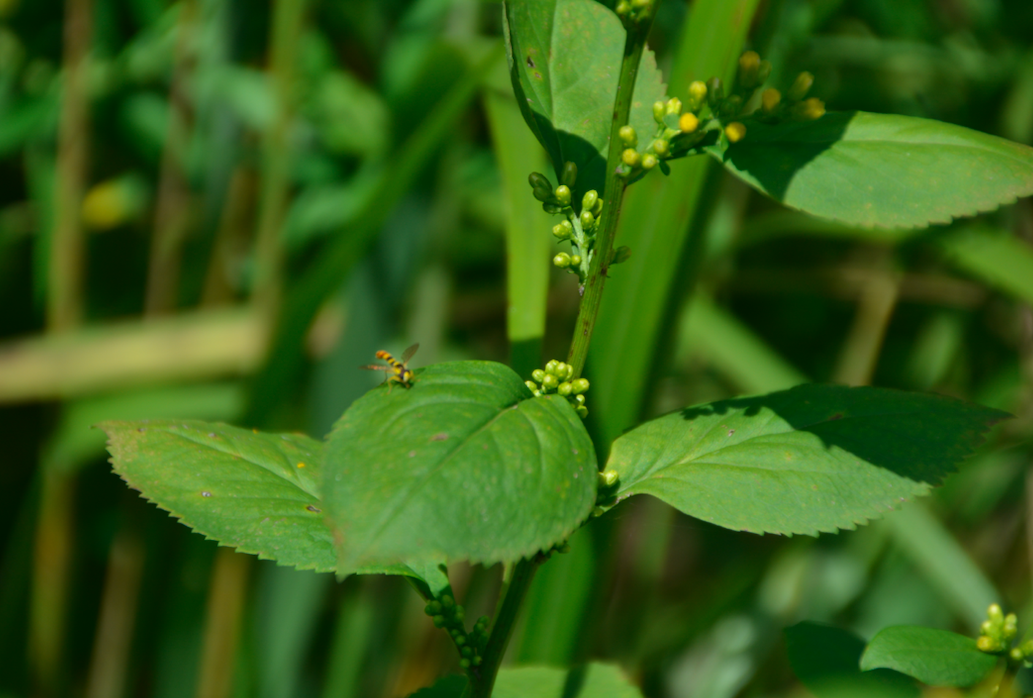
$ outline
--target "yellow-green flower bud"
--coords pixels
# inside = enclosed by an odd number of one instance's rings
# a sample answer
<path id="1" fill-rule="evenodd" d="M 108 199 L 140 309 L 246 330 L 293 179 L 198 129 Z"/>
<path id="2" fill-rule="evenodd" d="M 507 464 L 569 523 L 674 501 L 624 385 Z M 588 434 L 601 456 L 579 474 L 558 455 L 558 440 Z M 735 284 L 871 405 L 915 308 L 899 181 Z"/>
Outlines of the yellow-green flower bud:
<path id="1" fill-rule="evenodd" d="M 440 628 L 445 625 L 445 618 L 441 615 L 436 615 L 432 617 L 432 621 L 434 626 Z"/>
<path id="2" fill-rule="evenodd" d="M 601 485 L 605 487 L 612 487 L 619 480 L 619 474 L 614 469 L 608 469 L 599 474 L 599 476 Z"/>
<path id="3" fill-rule="evenodd" d="M 574 393 L 578 395 L 586 393 L 589 389 L 590 385 L 588 380 L 584 378 L 578 378 L 572 382 L 572 388 Z"/>
<path id="4" fill-rule="evenodd" d="M 544 389 L 549 390 L 553 390 L 557 388 L 559 384 L 559 380 L 556 376 L 552 374 L 547 374 L 542 383 Z"/>
<path id="5" fill-rule="evenodd" d="M 637 146 L 637 135 L 635 129 L 630 124 L 626 124 L 619 129 L 619 136 L 623 144 L 627 147 L 633 148 Z"/>
<path id="6" fill-rule="evenodd" d="M 544 175 L 538 172 L 533 172 L 529 174 L 528 179 L 529 183 L 533 189 L 541 189 L 552 190 L 552 185 L 548 178 Z"/>
<path id="7" fill-rule="evenodd" d="M 691 83 L 689 87 L 690 103 L 690 109 L 693 111 L 697 111 L 702 105 L 707 95 L 707 86 L 704 82 L 697 80 Z"/>
<path id="8" fill-rule="evenodd" d="M 534 198 L 541 202 L 545 203 L 550 201 L 553 197 L 553 193 L 551 189 L 539 188 L 533 188 L 533 194 Z"/>
<path id="9" fill-rule="evenodd" d="M 431 601 L 426 604 L 424 611 L 427 615 L 432 616 L 437 615 L 441 613 L 441 604 L 436 601 Z"/>
<path id="10" fill-rule="evenodd" d="M 565 397 L 570 395 L 572 391 L 572 386 L 570 382 L 565 381 L 560 383 L 557 389 L 558 394 Z"/>
<path id="11" fill-rule="evenodd" d="M 600 197 L 596 202 L 592 209 L 593 214 L 598 218 L 602 211 L 604 203 Z"/>
<path id="12" fill-rule="evenodd" d="M 642 166 L 646 171 L 650 170 L 656 166 L 658 162 L 656 156 L 650 153 L 648 153 L 642 157 Z"/>
<path id="13" fill-rule="evenodd" d="M 573 233 L 573 225 L 567 220 L 565 220 L 553 226 L 552 231 L 553 235 L 561 241 L 569 238 Z"/>
<path id="14" fill-rule="evenodd" d="M 582 201 L 582 209 L 592 211 L 594 208 L 599 198 L 596 190 L 591 190 L 586 192 Z"/>
<path id="15" fill-rule="evenodd" d="M 988 619 L 993 625 L 997 625 L 1003 623 L 1004 619 L 1003 611 L 1000 605 L 995 602 L 988 607 L 987 614 Z"/>
<path id="16" fill-rule="evenodd" d="M 459 663 L 462 669 L 467 669 L 470 667 L 471 663 L 470 659 L 464 657 L 464 658 L 460 659 Z"/>
<path id="17" fill-rule="evenodd" d="M 734 122 L 725 127 L 725 133 L 730 143 L 736 143 L 742 140 L 746 134 L 746 127 L 740 122 Z"/>
<path id="18" fill-rule="evenodd" d="M 631 9 L 630 1 L 629 3 L 628 0 L 620 0 L 617 4 L 615 8 L 615 12 L 620 16 L 625 16 L 630 13 Z"/>
<path id="19" fill-rule="evenodd" d="M 652 149 L 656 155 L 661 156 L 666 155 L 669 151 L 669 142 L 665 139 L 658 139 L 652 143 Z"/>
<path id="20" fill-rule="evenodd" d="M 561 183 L 571 189 L 575 186 L 578 171 L 576 163 L 569 161 L 564 164 L 564 165 L 561 175 Z"/>
<path id="21" fill-rule="evenodd" d="M 557 360 L 551 360 L 544 366 L 545 373 L 554 373 L 556 369 L 560 362 Z"/>
<path id="22" fill-rule="evenodd" d="M 1033 639 L 1028 640 L 1020 645 L 1020 649 L 1025 659 L 1033 656 Z"/>
<path id="23" fill-rule="evenodd" d="M 533 393 L 538 390 L 538 386 L 535 382 L 528 380 L 529 381 L 525 381 L 525 384 L 532 393 Z"/>
<path id="24" fill-rule="evenodd" d="M 578 394 L 574 396 L 578 405 L 584 405 L 586 401 L 585 395 L 581 394 Z"/>
<path id="25" fill-rule="evenodd" d="M 575 408 L 576 413 L 583 419 L 587 418 L 588 414 L 588 409 L 584 405 L 580 405 Z"/>
<path id="26" fill-rule="evenodd" d="M 553 214 L 558 214 L 562 212 L 563 208 L 558 203 L 543 203 L 543 209 L 546 213 Z"/>
<path id="27" fill-rule="evenodd" d="M 761 61 L 759 55 L 753 51 L 746 51 L 740 57 L 738 63 L 738 82 L 741 87 L 748 90 L 756 86 L 758 79 L 758 75 Z"/>
<path id="28" fill-rule="evenodd" d="M 781 102 L 782 97 L 780 91 L 774 88 L 769 88 L 762 91 L 761 100 L 762 109 L 765 114 L 773 114 L 777 109 Z"/>
<path id="29" fill-rule="evenodd" d="M 787 92 L 788 99 L 795 102 L 804 98 L 811 88 L 815 79 L 811 73 L 804 71 L 799 74 L 792 85 Z"/>
<path id="30" fill-rule="evenodd" d="M 570 256 L 564 252 L 560 252 L 553 257 L 553 263 L 556 267 L 561 268 L 565 268 L 569 267 L 571 263 Z"/>
<path id="31" fill-rule="evenodd" d="M 652 5 L 653 0 L 631 0 L 632 8 L 640 10 L 648 8 Z"/>
<path id="32" fill-rule="evenodd" d="M 665 104 L 661 101 L 656 101 L 653 106 L 653 113 L 654 119 L 658 124 L 663 124 L 663 120 L 665 113 Z"/>
<path id="33" fill-rule="evenodd" d="M 1002 632 L 1003 640 L 1008 641 L 1013 639 L 1017 633 L 1017 617 L 1014 613 L 1010 613 L 1005 617 Z"/>
<path id="34" fill-rule="evenodd" d="M 535 369 L 532 373 L 532 377 L 534 381 L 540 384 L 546 375 L 546 371 L 542 369 Z"/>
<path id="35" fill-rule="evenodd" d="M 627 148 L 622 153 L 622 162 L 629 167 L 637 167 L 640 163 L 640 155 L 634 148 Z"/>
<path id="36" fill-rule="evenodd" d="M 560 185 L 555 189 L 554 194 L 559 203 L 564 206 L 569 206 L 571 199 L 571 192 L 569 187 L 565 185 Z"/>
<path id="37" fill-rule="evenodd" d="M 671 97 L 665 105 L 665 115 L 677 115 L 681 113 L 682 109 L 682 101 L 676 97 Z"/>
<path id="38" fill-rule="evenodd" d="M 580 267 L 582 260 L 581 256 L 577 254 L 573 254 L 571 257 L 571 266 L 576 267 Z"/>
<path id="39" fill-rule="evenodd" d="M 595 220 L 594 216 L 591 211 L 583 210 L 580 215 L 580 221 L 583 229 L 588 229 L 594 224 Z"/>
<path id="40" fill-rule="evenodd" d="M 1024 658 L 1023 654 L 1020 648 L 1016 647 L 1010 650 L 1009 655 L 1010 659 L 1014 662 L 1021 662 Z"/>
<path id="41" fill-rule="evenodd" d="M 980 629 L 980 633 L 984 635 L 990 634 L 993 629 L 993 625 L 988 619 L 981 624 Z"/>
<path id="42" fill-rule="evenodd" d="M 569 381 L 573 376 L 574 370 L 573 366 L 569 364 L 565 364 L 564 377 Z"/>
<path id="43" fill-rule="evenodd" d="M 693 112 L 685 112 L 679 119 L 679 129 L 684 133 L 692 133 L 696 131 L 699 125 L 699 119 Z"/>
<path id="44" fill-rule="evenodd" d="M 978 649 L 983 652 L 991 653 L 997 651 L 997 644 L 990 637 L 983 635 L 978 638 L 976 642 Z"/>
<path id="45" fill-rule="evenodd" d="M 791 113 L 794 119 L 804 121 L 815 120 L 822 117 L 825 113 L 825 105 L 820 99 L 811 97 L 792 106 Z"/>

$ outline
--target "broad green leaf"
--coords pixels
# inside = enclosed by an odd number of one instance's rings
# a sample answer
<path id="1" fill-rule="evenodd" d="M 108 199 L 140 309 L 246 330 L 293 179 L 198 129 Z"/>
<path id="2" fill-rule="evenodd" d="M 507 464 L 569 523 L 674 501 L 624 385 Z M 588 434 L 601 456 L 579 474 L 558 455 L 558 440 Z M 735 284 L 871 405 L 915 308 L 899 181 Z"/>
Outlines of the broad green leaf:
<path id="1" fill-rule="evenodd" d="M 750 121 L 745 139 L 731 146 L 724 141 L 707 149 L 732 173 L 784 205 L 818 216 L 856 225 L 893 228 L 921 227 L 991 210 L 1033 193 L 1033 148 L 952 124 L 906 116 L 846 112 L 829 114 L 815 121 L 768 125 Z"/>
<path id="2" fill-rule="evenodd" d="M 514 91 L 526 122 L 549 154 L 558 172 L 566 161 L 575 161 L 579 170 L 576 194 L 592 189 L 602 192 L 611 123 L 626 35 L 618 17 L 603 5 L 593 0 L 524 0 L 505 2 L 504 14 L 507 54 Z M 647 145 L 657 127 L 652 115 L 652 104 L 665 98 L 666 92 L 652 52 L 647 50 L 643 54 L 635 88 L 629 122 L 637 131 L 642 146 Z"/>
<path id="3" fill-rule="evenodd" d="M 864 523 L 917 496 L 923 495 L 975 449 L 990 425 L 1008 416 L 1003 412 L 939 396 L 864 387 L 806 385 L 762 396 L 739 398 L 686 409 L 643 424 L 614 441 L 608 466 L 620 473 L 619 499 L 634 494 L 651 494 L 690 515 L 727 528 L 755 532 L 814 535 Z"/>
<path id="4" fill-rule="evenodd" d="M 500 670 L 492 694 L 493 698 L 602 698 L 641 698 L 641 691 L 629 682 L 618 667 L 599 663 L 592 663 L 587 665 L 568 669 L 545 667 L 504 668 Z"/>
<path id="5" fill-rule="evenodd" d="M 960 687 L 970 686 L 979 682 L 993 669 L 997 662 L 996 656 L 979 651 L 974 639 L 944 630 L 915 626 L 894 626 L 883 629 L 872 639 L 861 658 L 860 667 L 866 671 L 881 668 L 889 668 L 911 676 L 929 685 Z"/>
<path id="6" fill-rule="evenodd" d="M 325 525 L 320 496 L 323 444 L 300 434 L 269 434 L 215 423 L 187 420 L 154 420 L 146 421 L 108 421 L 99 425 L 107 434 L 114 470 L 129 486 L 197 532 L 224 545 L 287 566 L 324 572 L 336 571 L 336 561 L 330 529 Z M 430 560 L 409 566 L 400 564 L 363 567 L 360 574 L 391 574 L 411 577 L 435 593 L 448 583 L 434 562 Z"/>
<path id="7" fill-rule="evenodd" d="M 918 698 L 920 691 L 913 681 L 894 671 L 883 669 L 863 674 L 858 665 L 865 646 L 863 640 L 849 631 L 812 622 L 801 622 L 784 630 L 790 665 L 802 684 L 818 698 L 869 698 L 876 695 L 882 698 Z"/>
<path id="8" fill-rule="evenodd" d="M 237 550 L 301 569 L 333 572 L 335 565 L 331 533 L 325 524 L 318 493 L 323 444 L 303 435 L 261 433 L 217 423 L 159 420 L 134 422 L 107 421 L 99 425 L 107 434 L 115 472 L 131 487 L 199 533 Z"/>
<path id="9" fill-rule="evenodd" d="M 662 334 L 671 324 L 672 292 L 680 299 L 694 290 L 697 265 L 685 265 L 685 259 L 698 259 L 706 228 L 701 225 L 690 225 L 706 202 L 700 197 L 709 173 L 717 172 L 710 158 L 696 157 L 673 162 L 670 177 L 651 175 L 626 191 L 616 238 L 621 245 L 631 246 L 631 260 L 611 270 L 595 330 L 595 344 L 607 350 L 589 352 L 588 370 L 592 383 L 592 408 L 602 443 L 610 443 L 626 429 L 637 424 L 658 356 L 668 357 L 668 348 L 661 345 Z M 691 81 L 715 76 L 731 80 L 746 35 L 755 15 L 759 0 L 695 0 L 684 24 L 670 73 L 670 95 L 684 96 Z"/>
<path id="10" fill-rule="evenodd" d="M 949 259 L 962 269 L 993 287 L 1011 295 L 1024 303 L 1033 303 L 1033 247 L 1015 236 L 1003 231 L 995 231 L 982 228 L 970 228 L 947 236 L 939 240 Z"/>
<path id="11" fill-rule="evenodd" d="M 565 397 L 534 398 L 518 375 L 506 366 L 490 362 L 467 361 L 433 365 L 419 373 L 411 389 L 383 386 L 358 399 L 337 423 L 327 442 L 323 501 L 338 544 L 339 574 L 346 574 L 363 565 L 444 559 L 490 563 L 521 559 L 565 539 L 587 517 L 594 504 L 597 468 L 594 450 L 586 430 Z"/>

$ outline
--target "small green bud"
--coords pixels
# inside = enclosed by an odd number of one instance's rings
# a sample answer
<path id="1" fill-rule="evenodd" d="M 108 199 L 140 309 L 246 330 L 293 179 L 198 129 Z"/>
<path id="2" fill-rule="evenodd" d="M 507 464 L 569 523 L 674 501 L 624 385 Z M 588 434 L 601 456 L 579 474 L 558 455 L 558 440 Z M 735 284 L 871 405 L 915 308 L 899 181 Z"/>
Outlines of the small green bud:
<path id="1" fill-rule="evenodd" d="M 691 83 L 689 87 L 690 103 L 690 111 L 698 111 L 701 107 L 707 95 L 707 86 L 703 81 L 696 80 Z"/>
<path id="2" fill-rule="evenodd" d="M 591 211 L 595 206 L 599 198 L 596 190 L 589 190 L 584 196 L 582 202 L 582 209 Z"/>
<path id="3" fill-rule="evenodd" d="M 473 651 L 471 647 L 467 646 L 463 646 L 460 650 L 460 654 L 467 659 L 473 655 Z"/>
<path id="4" fill-rule="evenodd" d="M 723 98 L 724 94 L 723 87 L 723 83 L 721 79 L 716 77 L 712 77 L 706 82 L 708 103 L 714 108 Z"/>
<path id="5" fill-rule="evenodd" d="M 525 384 L 532 393 L 534 393 L 537 389 L 538 391 L 538 386 L 535 382 L 528 380 L 529 381 L 525 381 Z"/>
<path id="6" fill-rule="evenodd" d="M 1010 659 L 1014 662 L 1019 662 L 1024 659 L 1022 651 L 1017 647 L 1011 649 L 1009 653 Z"/>
<path id="7" fill-rule="evenodd" d="M 441 615 L 436 615 L 432 617 L 432 621 L 434 626 L 440 628 L 445 625 L 445 618 Z"/>
<path id="8" fill-rule="evenodd" d="M 601 214 L 603 207 L 604 203 L 602 199 L 598 199 L 592 209 L 593 214 L 597 217 Z"/>
<path id="9" fill-rule="evenodd" d="M 637 135 L 635 129 L 630 124 L 626 124 L 619 129 L 619 136 L 623 144 L 628 147 L 633 148 L 637 146 Z"/>
<path id="10" fill-rule="evenodd" d="M 449 634 L 454 638 L 458 638 L 462 633 L 463 632 L 459 629 L 457 628 L 453 628 L 449 630 Z"/>
<path id="11" fill-rule="evenodd" d="M 654 120 L 660 124 L 663 124 L 663 119 L 665 115 L 665 111 L 666 107 L 663 101 L 656 101 L 653 106 L 653 114 Z"/>
<path id="12" fill-rule="evenodd" d="M 555 375 L 548 374 L 543 381 L 542 386 L 547 390 L 553 390 L 559 387 L 559 381 Z"/>
<path id="13" fill-rule="evenodd" d="M 815 79 L 811 73 L 804 71 L 799 74 L 793 84 L 787 92 L 787 97 L 792 101 L 798 101 L 804 98 L 811 88 Z"/>
<path id="14" fill-rule="evenodd" d="M 572 378 L 574 373 L 574 369 L 572 365 L 566 364 L 566 369 L 564 373 L 564 377 L 568 380 Z"/>
<path id="15" fill-rule="evenodd" d="M 578 405 L 584 405 L 586 401 L 585 395 L 583 394 L 576 394 L 575 399 Z"/>
<path id="16" fill-rule="evenodd" d="M 546 176 L 538 172 L 532 172 L 528 177 L 529 184 L 534 189 L 543 189 L 549 191 L 553 189 L 551 182 Z"/>
<path id="17" fill-rule="evenodd" d="M 560 252 L 554 256 L 552 261 L 555 266 L 559 268 L 566 268 L 570 266 L 571 262 L 570 256 L 564 252 Z"/>
<path id="18" fill-rule="evenodd" d="M 456 645 L 461 647 L 465 645 L 467 641 L 466 637 L 460 634 L 461 635 L 456 636 L 455 641 Z"/>
<path id="19" fill-rule="evenodd" d="M 568 373 L 571 369 L 569 365 L 564 362 L 558 362 L 555 369 L 553 373 L 556 377 L 562 380 L 566 378 Z"/>
<path id="20" fill-rule="evenodd" d="M 982 623 L 980 627 L 980 634 L 984 635 L 988 635 L 993 629 L 993 624 L 988 620 Z"/>
<path id="21" fill-rule="evenodd" d="M 758 76 L 761 61 L 759 55 L 753 51 L 746 51 L 740 57 L 738 63 L 738 84 L 744 89 L 749 90 L 756 86 L 758 82 Z"/>
<path id="22" fill-rule="evenodd" d="M 793 118 L 800 121 L 806 121 L 815 120 L 823 116 L 826 110 L 824 104 L 820 99 L 812 97 L 793 105 L 790 110 L 790 113 Z"/>
<path id="23" fill-rule="evenodd" d="M 648 153 L 642 157 L 642 166 L 646 171 L 650 170 L 656 166 L 658 162 L 657 157 L 651 153 Z"/>
<path id="24" fill-rule="evenodd" d="M 571 266 L 576 267 L 580 267 L 582 260 L 581 256 L 577 254 L 573 254 L 570 258 L 571 262 Z"/>
<path id="25" fill-rule="evenodd" d="M 589 390 L 590 386 L 589 381 L 584 378 L 579 378 L 574 380 L 572 384 L 572 389 L 575 394 L 580 395 L 585 393 Z"/>
<path id="26" fill-rule="evenodd" d="M 556 369 L 560 362 L 557 360 L 551 360 L 544 366 L 545 373 L 551 374 L 555 373 Z"/>
<path id="27" fill-rule="evenodd" d="M 987 613 L 988 619 L 994 626 L 1003 623 L 1004 619 L 1003 611 L 1000 605 L 995 602 L 988 607 Z"/>
<path id="28" fill-rule="evenodd" d="M 482 662 L 482 658 L 479 656 L 475 656 L 472 661 L 475 666 L 479 666 Z"/>
<path id="29" fill-rule="evenodd" d="M 736 115 L 740 113 L 742 106 L 742 98 L 738 95 L 731 95 L 726 101 L 721 111 L 730 115 Z"/>
<path id="30" fill-rule="evenodd" d="M 570 395 L 572 391 L 572 383 L 565 381 L 559 384 L 557 391 L 559 395 L 566 397 Z"/>
<path id="31" fill-rule="evenodd" d="M 569 206 L 571 199 L 571 191 L 569 187 L 565 185 L 560 185 L 555 189 L 554 194 L 556 198 L 562 206 Z"/>
<path id="32" fill-rule="evenodd" d="M 998 651 L 999 648 L 996 642 L 986 635 L 982 635 L 976 640 L 977 647 L 980 651 L 990 653 Z"/>
<path id="33" fill-rule="evenodd" d="M 443 595 L 440 600 L 443 607 L 447 609 L 455 606 L 455 601 L 453 597 L 449 595 Z"/>
<path id="34" fill-rule="evenodd" d="M 569 161 L 564 164 L 561 176 L 561 184 L 566 186 L 570 189 L 574 188 L 576 182 L 578 171 L 576 163 Z"/>
<path id="35" fill-rule="evenodd" d="M 619 0 L 615 8 L 615 12 L 620 16 L 624 16 L 628 15 L 631 11 L 631 6 L 629 0 Z"/>
<path id="36" fill-rule="evenodd" d="M 665 115 L 677 115 L 681 113 L 682 109 L 682 101 L 676 97 L 671 97 L 665 105 Z"/>
<path id="37" fill-rule="evenodd" d="M 557 204 L 551 203 L 544 203 L 543 206 L 544 211 L 550 214 L 557 214 L 563 212 L 563 207 Z"/>
<path id="38" fill-rule="evenodd" d="M 631 4 L 634 9 L 642 10 L 648 8 L 652 5 L 653 0 L 631 0 Z"/>
<path id="39" fill-rule="evenodd" d="M 583 210 L 580 215 L 580 221 L 583 229 L 591 228 L 595 221 L 594 216 L 591 211 Z"/>
<path id="40" fill-rule="evenodd" d="M 594 517 L 599 517 L 606 513 L 605 509 L 599 506 L 594 508 L 592 515 Z"/>
<path id="41" fill-rule="evenodd" d="M 762 91 L 761 99 L 762 111 L 766 114 L 773 114 L 777 109 L 781 102 L 781 94 L 778 89 L 769 88 Z"/>
<path id="42" fill-rule="evenodd" d="M 637 167 L 640 163 L 640 155 L 635 149 L 627 148 L 622 153 L 622 162 L 629 167 Z"/>
<path id="43" fill-rule="evenodd" d="M 427 615 L 432 616 L 440 614 L 441 610 L 441 604 L 436 601 L 431 601 L 426 605 L 424 610 Z"/>
<path id="44" fill-rule="evenodd" d="M 578 405 L 575 410 L 579 417 L 583 419 L 587 418 L 588 414 L 588 409 L 583 405 Z"/>
<path id="45" fill-rule="evenodd" d="M 471 663 L 470 659 L 464 657 L 464 658 L 460 659 L 459 663 L 460 665 L 463 669 L 467 669 L 470 667 Z"/>
<path id="46" fill-rule="evenodd" d="M 1028 640 L 1020 645 L 1020 649 L 1024 657 L 1027 658 L 1033 656 L 1033 639 Z"/>
<path id="47" fill-rule="evenodd" d="M 553 193 L 551 189 L 540 188 L 536 188 L 532 191 L 534 198 L 543 203 L 546 203 L 552 200 L 553 196 Z"/>
<path id="48" fill-rule="evenodd" d="M 552 231 L 553 235 L 560 241 L 570 238 L 573 233 L 573 228 L 569 221 L 565 220 L 553 226 Z"/>
<path id="49" fill-rule="evenodd" d="M 546 375 L 546 371 L 539 369 L 535 369 L 532 373 L 532 377 L 534 381 L 540 384 Z"/>
<path id="50" fill-rule="evenodd" d="M 626 262 L 631 257 L 631 249 L 627 246 L 619 246 L 612 251 L 610 265 L 620 264 Z"/>
<path id="51" fill-rule="evenodd" d="M 652 149 L 656 155 L 661 156 L 666 155 L 669 151 L 669 142 L 665 139 L 658 139 L 652 143 Z"/>
<path id="52" fill-rule="evenodd" d="M 614 469 L 608 469 L 599 474 L 600 486 L 607 487 L 612 487 L 619 480 L 619 474 Z"/>

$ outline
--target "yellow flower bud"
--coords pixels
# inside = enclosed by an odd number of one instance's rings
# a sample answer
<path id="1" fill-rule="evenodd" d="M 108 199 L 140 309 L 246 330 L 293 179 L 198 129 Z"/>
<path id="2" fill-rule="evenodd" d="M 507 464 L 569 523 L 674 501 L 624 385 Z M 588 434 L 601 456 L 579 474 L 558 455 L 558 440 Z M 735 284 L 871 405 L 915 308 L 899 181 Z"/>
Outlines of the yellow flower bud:
<path id="1" fill-rule="evenodd" d="M 622 153 L 622 162 L 629 167 L 635 167 L 639 165 L 641 157 L 637 151 L 632 148 L 627 148 Z"/>
<path id="2" fill-rule="evenodd" d="M 663 123 L 663 118 L 665 114 L 666 105 L 661 101 L 656 101 L 653 106 L 653 115 L 655 121 L 661 124 Z"/>
<path id="3" fill-rule="evenodd" d="M 646 170 L 650 170 L 657 165 L 658 161 L 655 155 L 648 153 L 642 157 L 642 167 Z"/>
<path id="4" fill-rule="evenodd" d="M 600 473 L 600 484 L 606 487 L 612 486 L 617 482 L 619 475 L 613 468 Z"/>
<path id="5" fill-rule="evenodd" d="M 987 636 L 979 636 L 976 643 L 979 650 L 983 652 L 993 652 L 997 651 L 997 643 Z"/>
<path id="6" fill-rule="evenodd" d="M 763 90 L 761 97 L 762 109 L 765 114 L 773 114 L 780 104 L 782 97 L 778 89 L 771 88 Z"/>
<path id="7" fill-rule="evenodd" d="M 820 99 L 811 97 L 792 106 L 791 113 L 794 119 L 801 121 L 815 120 L 822 117 L 825 113 L 825 105 Z"/>
<path id="8" fill-rule="evenodd" d="M 759 55 L 753 51 L 746 51 L 739 57 L 738 78 L 739 84 L 746 89 L 753 88 L 757 83 L 758 75 L 761 61 Z"/>
<path id="9" fill-rule="evenodd" d="M 746 133 L 746 126 L 740 122 L 734 122 L 725 127 L 725 134 L 730 143 L 737 143 L 745 137 Z"/>
<path id="10" fill-rule="evenodd" d="M 690 108 L 694 111 L 699 109 L 702 105 L 707 95 L 707 87 L 704 82 L 697 80 L 691 83 L 689 87 L 690 103 Z"/>
<path id="11" fill-rule="evenodd" d="M 692 133 L 696 131 L 699 125 L 699 120 L 697 116 L 691 112 L 685 112 L 679 119 L 679 129 L 684 133 Z"/>
<path id="12" fill-rule="evenodd" d="M 811 73 L 804 71 L 799 74 L 787 94 L 788 98 L 792 101 L 798 101 L 804 98 L 811 88 L 815 79 Z"/>
<path id="13" fill-rule="evenodd" d="M 682 101 L 676 97 L 672 97 L 666 104 L 665 109 L 665 115 L 676 115 L 681 113 L 682 107 Z"/>
<path id="14" fill-rule="evenodd" d="M 619 128 L 619 136 L 626 147 L 633 148 L 637 146 L 637 135 L 635 130 L 631 125 L 627 124 Z"/>
<path id="15" fill-rule="evenodd" d="M 652 149 L 658 156 L 662 156 L 666 155 L 669 150 L 669 142 L 665 139 L 656 139 L 652 144 Z"/>

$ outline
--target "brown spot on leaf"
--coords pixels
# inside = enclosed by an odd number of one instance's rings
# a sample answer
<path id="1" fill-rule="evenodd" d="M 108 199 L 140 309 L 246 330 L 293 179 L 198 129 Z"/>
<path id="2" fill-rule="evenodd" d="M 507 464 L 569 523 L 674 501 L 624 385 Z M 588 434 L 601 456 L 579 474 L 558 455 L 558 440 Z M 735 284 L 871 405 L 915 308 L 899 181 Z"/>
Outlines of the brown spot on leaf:
<path id="1" fill-rule="evenodd" d="M 835 413 L 829 417 L 829 421 L 833 421 L 841 419 L 845 416 L 844 415 L 843 413 Z"/>
<path id="2" fill-rule="evenodd" d="M 315 513 L 321 513 L 320 509 L 312 505 L 307 505 L 306 508 L 309 511 Z"/>
<path id="3" fill-rule="evenodd" d="M 439 433 L 434 435 L 429 439 L 432 441 L 443 441 L 449 438 L 448 434 L 444 433 Z"/>

